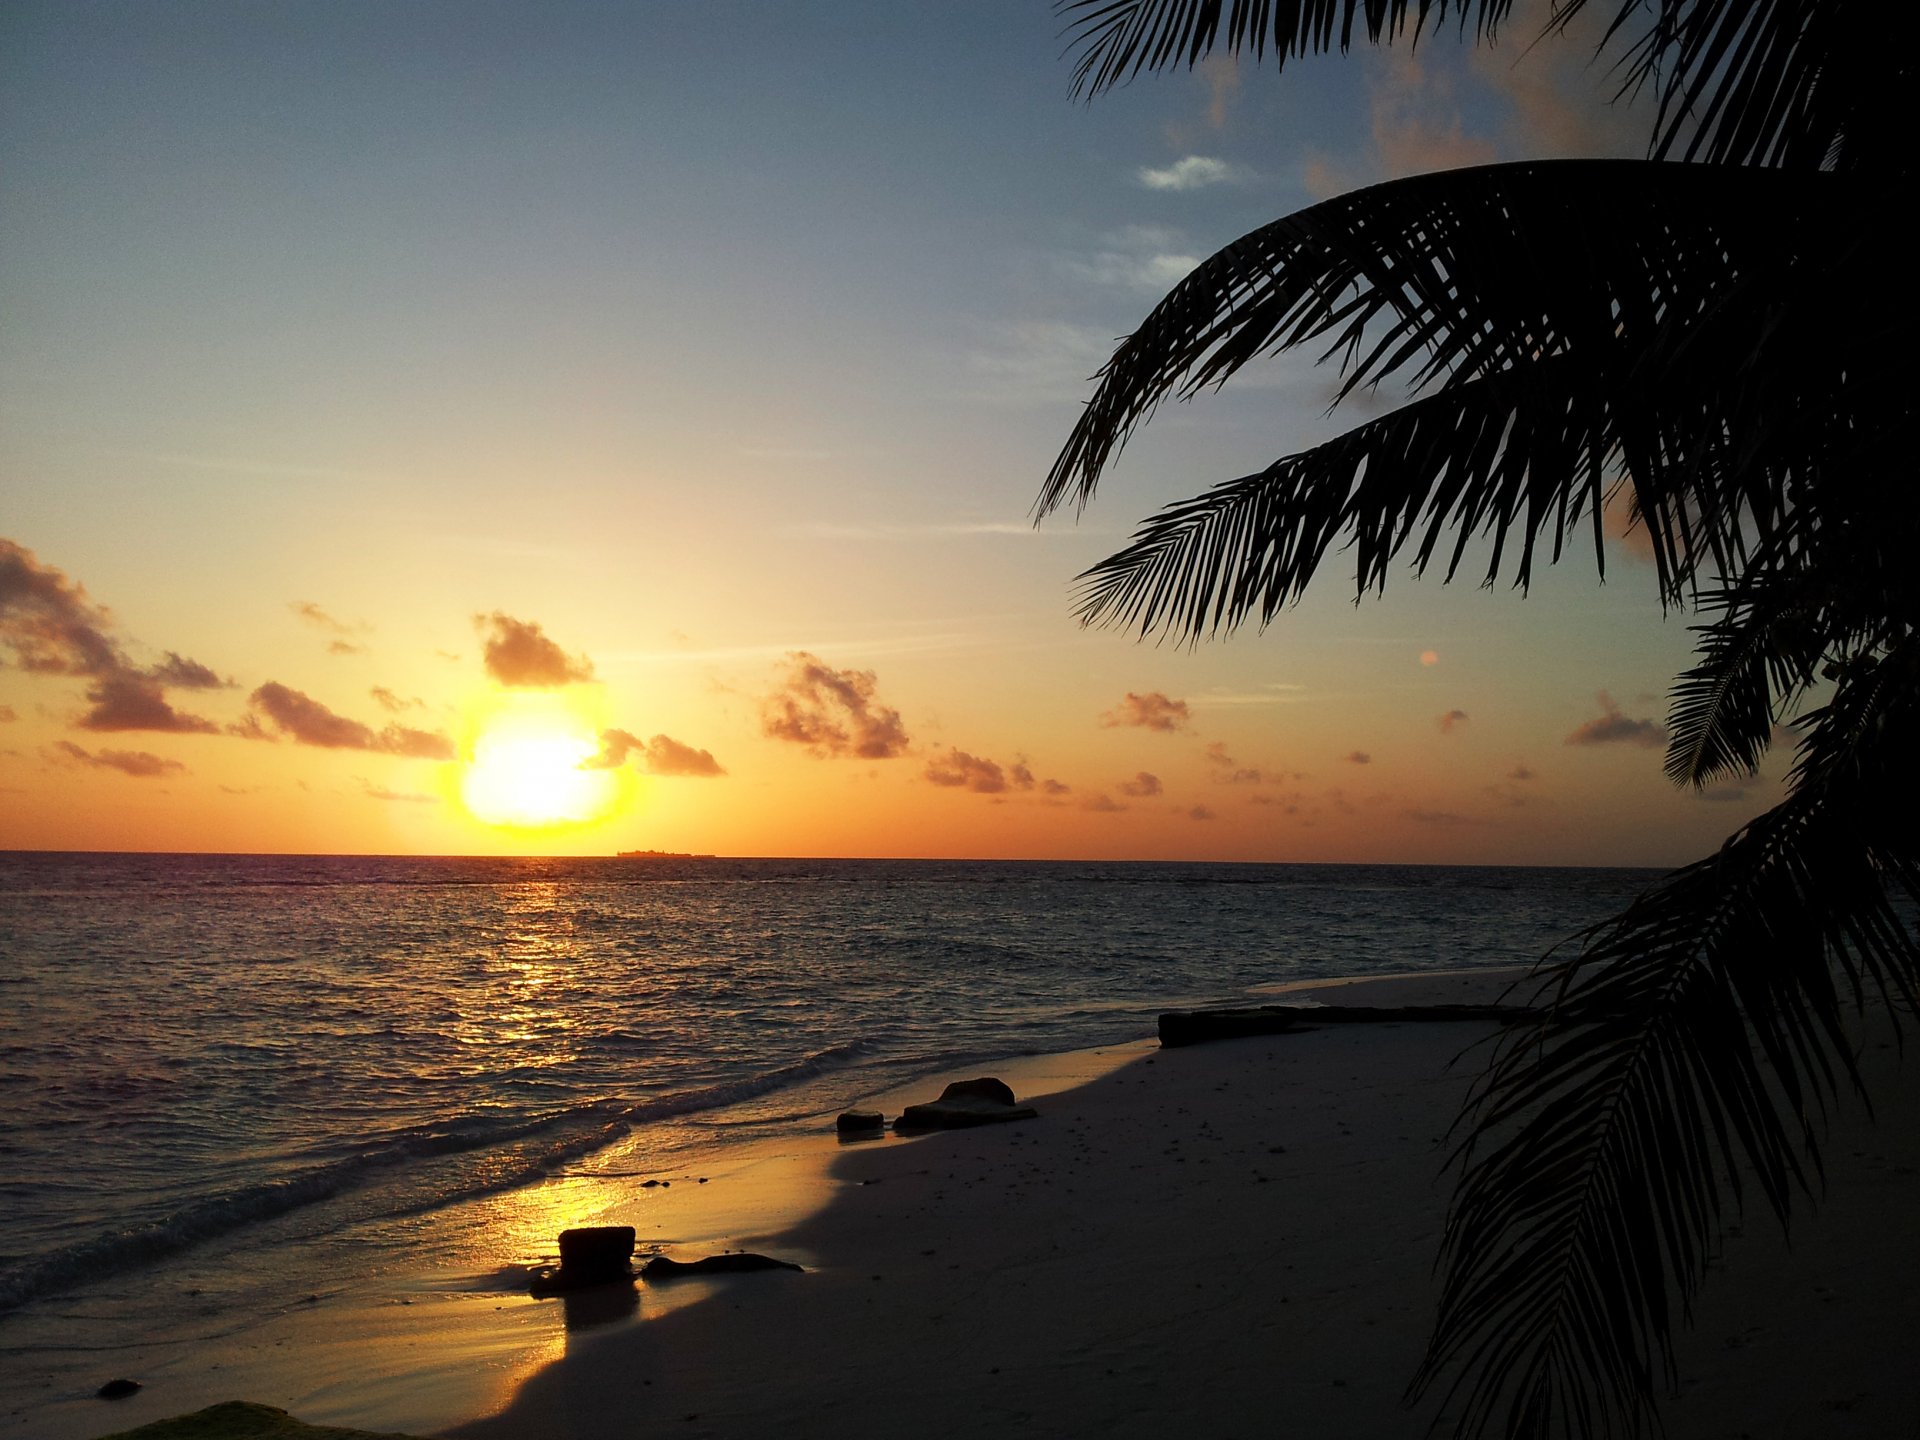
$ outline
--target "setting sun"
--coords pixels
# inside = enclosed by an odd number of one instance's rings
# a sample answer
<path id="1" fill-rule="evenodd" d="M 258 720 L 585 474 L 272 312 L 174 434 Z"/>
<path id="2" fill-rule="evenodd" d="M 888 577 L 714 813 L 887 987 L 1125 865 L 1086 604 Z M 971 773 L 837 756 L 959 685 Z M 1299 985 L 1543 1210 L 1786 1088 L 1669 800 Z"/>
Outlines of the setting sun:
<path id="1" fill-rule="evenodd" d="M 622 788 L 617 772 L 589 765 L 601 749 L 590 721 L 547 694 L 508 697 L 482 722 L 460 781 L 460 796 L 474 817 L 489 825 L 532 828 L 585 824 L 608 816 L 619 804 Z"/>

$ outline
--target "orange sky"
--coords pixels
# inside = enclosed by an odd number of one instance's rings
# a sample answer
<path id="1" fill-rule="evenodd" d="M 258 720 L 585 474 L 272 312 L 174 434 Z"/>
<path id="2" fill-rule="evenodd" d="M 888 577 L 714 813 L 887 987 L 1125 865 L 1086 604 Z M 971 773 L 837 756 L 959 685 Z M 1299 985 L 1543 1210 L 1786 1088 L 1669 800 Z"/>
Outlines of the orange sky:
<path id="1" fill-rule="evenodd" d="M 1225 69 L 1145 80 L 1092 106 L 1075 106 L 1044 5 L 983 3 L 947 10 L 769 6 L 742 39 L 714 37 L 699 5 L 506 7 L 451 31 L 421 7 L 347 4 L 300 16 L 206 5 L 8 6 L 0 27 L 0 460 L 0 847 L 413 853 L 681 851 L 752 854 L 1677 864 L 1777 798 L 1782 758 L 1756 783 L 1683 796 L 1660 778 L 1662 696 L 1689 653 L 1685 616 L 1662 616 L 1644 563 L 1610 541 L 1607 585 L 1580 554 L 1522 596 L 1406 575 L 1356 608 L 1341 556 L 1272 632 L 1189 649 L 1077 628 L 1068 584 L 1158 506 L 1322 438 L 1364 412 L 1325 416 L 1331 376 L 1291 357 L 1155 419 L 1086 514 L 1030 528 L 1026 512 L 1106 353 L 1198 255 L 1333 190 L 1431 166 L 1537 153 L 1632 150 L 1630 123 L 1565 56 L 1471 55 L 1444 45 L 1267 75 Z"/>

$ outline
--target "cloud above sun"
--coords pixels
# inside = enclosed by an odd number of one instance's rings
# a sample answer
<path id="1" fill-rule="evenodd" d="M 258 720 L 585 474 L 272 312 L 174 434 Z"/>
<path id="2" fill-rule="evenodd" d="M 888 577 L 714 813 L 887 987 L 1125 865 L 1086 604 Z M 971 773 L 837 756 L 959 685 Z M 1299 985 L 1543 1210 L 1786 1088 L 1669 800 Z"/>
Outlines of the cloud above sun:
<path id="1" fill-rule="evenodd" d="M 893 759 L 905 754 L 910 739 L 898 711 L 879 702 L 875 672 L 835 669 L 808 652 L 795 652 L 787 657 L 786 674 L 776 689 L 762 699 L 762 731 L 766 736 L 806 747 L 817 758 Z"/>
<path id="2" fill-rule="evenodd" d="M 600 733 L 600 752 L 579 763 L 581 769 L 616 769 L 634 756 L 639 768 L 649 774 L 666 777 L 720 777 L 727 773 L 710 752 L 688 745 L 663 734 L 657 734 L 645 741 L 627 731 L 615 728 Z"/>
<path id="3" fill-rule="evenodd" d="M 520 620 L 498 611 L 476 616 L 473 622 L 483 635 L 483 662 L 488 675 L 503 687 L 550 689 L 594 680 L 593 666 L 585 655 L 569 656 L 562 647 L 546 635 L 540 623 Z"/>
<path id="4" fill-rule="evenodd" d="M 355 750 L 446 762 L 455 758 L 455 748 L 447 736 L 390 723 L 377 733 L 365 723 L 340 715 L 304 693 L 273 681 L 257 688 L 248 699 L 254 710 L 231 731 L 246 738 L 273 738 L 259 718 L 263 714 L 280 733 L 297 743 L 318 748 Z"/>

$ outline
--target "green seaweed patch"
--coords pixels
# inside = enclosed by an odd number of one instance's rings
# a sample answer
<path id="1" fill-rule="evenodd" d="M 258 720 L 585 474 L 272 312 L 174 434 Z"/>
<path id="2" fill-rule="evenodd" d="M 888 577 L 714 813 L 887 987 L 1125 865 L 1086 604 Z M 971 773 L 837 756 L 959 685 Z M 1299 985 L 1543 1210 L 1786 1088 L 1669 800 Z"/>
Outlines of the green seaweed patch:
<path id="1" fill-rule="evenodd" d="M 230 1400 L 190 1414 L 157 1421 L 108 1436 L 102 1440 L 411 1440 L 394 1432 L 379 1432 L 308 1424 L 294 1418 L 284 1410 L 257 1403 Z"/>

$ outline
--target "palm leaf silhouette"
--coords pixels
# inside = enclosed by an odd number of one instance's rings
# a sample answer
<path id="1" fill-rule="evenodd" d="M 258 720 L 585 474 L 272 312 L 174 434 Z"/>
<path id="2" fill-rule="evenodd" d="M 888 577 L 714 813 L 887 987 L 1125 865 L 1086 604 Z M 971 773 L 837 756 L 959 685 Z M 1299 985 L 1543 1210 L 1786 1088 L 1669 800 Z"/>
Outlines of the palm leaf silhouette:
<path id="1" fill-rule="evenodd" d="M 1900 909 L 1920 900 L 1920 849 L 1911 820 L 1920 791 L 1920 498 L 1910 481 L 1916 426 L 1900 363 L 1916 320 L 1905 241 L 1913 185 L 1896 107 L 1910 90 L 1915 17 L 1848 0 L 1615 2 L 1604 31 L 1623 93 L 1648 87 L 1656 102 L 1647 162 L 1524 162 L 1397 180 L 1311 207 L 1238 239 L 1191 272 L 1117 349 L 1041 490 L 1035 514 L 1087 503 L 1133 432 L 1167 401 L 1191 398 L 1261 357 L 1306 344 L 1341 368 L 1337 404 L 1361 387 L 1399 386 L 1405 403 L 1326 442 L 1168 507 L 1080 580 L 1081 618 L 1194 641 L 1278 616 L 1344 546 L 1358 594 L 1383 587 L 1396 560 L 1450 578 L 1484 550 L 1483 580 L 1528 585 L 1534 564 L 1588 538 L 1601 564 L 1601 510 L 1617 490 L 1651 541 L 1662 599 L 1702 614 L 1696 663 L 1674 684 L 1667 774 L 1690 786 L 1753 771 L 1784 716 L 1831 684 L 1826 703 L 1802 717 L 1788 799 L 1537 971 L 1545 1018 L 1502 1039 L 1460 1122 L 1460 1181 L 1447 1221 L 1441 1312 L 1413 1392 L 1443 1391 L 1462 1434 L 1594 1436 L 1641 1430 L 1672 1371 L 1670 1335 L 1696 1294 L 1723 1217 L 1752 1188 L 1783 1225 L 1819 1177 L 1820 1117 L 1838 1088 L 1856 1084 L 1846 1015 L 1872 993 L 1909 1012 L 1920 984 L 1920 948 Z M 1220 52 L 1269 61 L 1455 31 L 1487 40 L 1512 16 L 1511 0 L 1071 0 L 1063 5 L 1081 95 Z M 1547 28 L 1563 30 L 1588 0 L 1554 0 Z"/>

